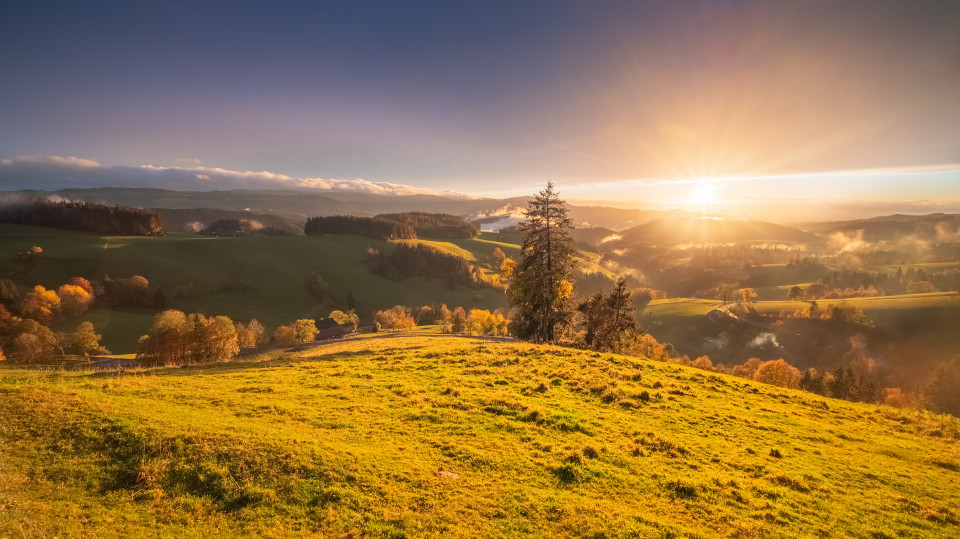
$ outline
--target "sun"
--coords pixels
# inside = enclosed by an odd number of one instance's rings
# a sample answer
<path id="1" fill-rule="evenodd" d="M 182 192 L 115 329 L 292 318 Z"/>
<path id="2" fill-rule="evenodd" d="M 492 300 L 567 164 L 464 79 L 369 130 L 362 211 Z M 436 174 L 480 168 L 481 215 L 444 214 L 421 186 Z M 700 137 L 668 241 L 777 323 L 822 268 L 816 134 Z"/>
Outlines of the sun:
<path id="1" fill-rule="evenodd" d="M 704 182 L 697 185 L 690 194 L 689 204 L 695 206 L 707 206 L 716 203 L 716 188 L 712 184 Z"/>

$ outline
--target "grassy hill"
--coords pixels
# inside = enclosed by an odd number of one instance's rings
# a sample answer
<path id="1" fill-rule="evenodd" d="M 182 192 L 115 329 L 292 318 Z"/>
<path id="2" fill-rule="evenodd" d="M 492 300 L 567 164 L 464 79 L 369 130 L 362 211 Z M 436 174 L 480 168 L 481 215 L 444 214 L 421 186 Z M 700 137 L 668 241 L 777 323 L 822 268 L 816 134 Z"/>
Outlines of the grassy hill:
<path id="1" fill-rule="evenodd" d="M 392 281 L 370 271 L 367 261 L 367 249 L 389 250 L 392 244 L 371 238 L 350 235 L 217 238 L 178 233 L 158 238 L 136 237 L 104 237 L 36 227 L 0 224 L 0 273 L 19 274 L 20 268 L 13 259 L 14 254 L 37 244 L 45 250 L 37 265 L 20 282 L 56 288 L 74 275 L 89 277 L 142 275 L 165 291 L 169 308 L 230 316 L 236 320 L 258 319 L 270 329 L 300 317 L 324 317 L 334 308 L 347 309 L 346 294 L 352 293 L 360 316 L 369 318 L 373 311 L 399 304 L 415 306 L 445 303 L 451 306 L 492 309 L 506 307 L 506 297 L 495 289 L 458 286 L 451 290 L 444 280 L 423 277 Z M 155 309 L 93 309 L 87 316 L 104 336 L 104 344 L 114 352 L 133 352 L 138 337 L 147 331 Z M 305 289 L 306 277 L 316 271 L 335 289 L 335 301 L 321 305 Z M 486 260 L 496 245 L 481 239 L 456 241 L 458 248 L 475 259 Z M 188 285 L 195 291 L 191 297 L 175 299 L 171 292 L 176 285 Z M 72 329 L 81 320 L 70 320 L 64 329 Z"/>
<path id="2" fill-rule="evenodd" d="M 767 222 L 707 218 L 686 217 L 655 219 L 646 223 L 619 232 L 621 238 L 611 243 L 624 246 L 643 244 L 673 245 L 692 243 L 728 243 L 760 241 L 765 242 L 809 242 L 817 239 L 813 235 L 798 229 Z"/>
<path id="3" fill-rule="evenodd" d="M 98 372 L 42 372 L 0 367 L 0 535 L 303 536 L 503 536 L 520 535 L 598 537 L 742 536 L 747 537 L 820 536 L 835 537 L 957 536 L 960 500 L 960 424 L 956 418 L 833 400 L 722 375 L 628 357 L 525 344 L 443 336 L 401 335 L 350 339 L 299 352 L 277 352 L 254 361 L 194 367 Z"/>
<path id="4" fill-rule="evenodd" d="M 271 331 L 277 326 L 299 318 L 322 318 L 333 309 L 347 309 L 347 292 L 351 293 L 362 320 L 371 320 L 373 312 L 399 304 L 411 307 L 444 303 L 451 307 L 505 309 L 508 301 L 502 292 L 493 288 L 449 287 L 445 279 L 417 277 L 394 282 L 369 270 L 367 249 L 373 248 L 387 253 L 394 244 L 365 236 L 341 235 L 216 238 L 184 233 L 171 233 L 164 237 L 105 237 L 48 228 L 0 224 L 0 275 L 16 275 L 21 286 L 37 284 L 55 288 L 74 275 L 89 278 L 143 276 L 166 292 L 167 308 L 225 316 L 241 321 L 257 318 Z M 81 319 L 65 321 L 58 329 L 71 332 L 81 320 L 90 320 L 104 337 L 104 345 L 115 353 L 134 352 L 138 337 L 147 332 L 156 310 L 140 308 L 94 308 Z M 476 239 L 407 240 L 406 243 L 423 243 L 479 264 L 489 261 L 495 248 L 499 248 L 508 256 L 517 257 L 519 246 L 498 241 L 500 235 L 483 233 Z M 320 305 L 306 290 L 305 281 L 312 272 L 318 272 L 335 291 L 333 300 Z M 576 260 L 582 271 L 613 280 L 614 275 L 599 264 L 600 255 L 583 252 Z M 41 246 L 44 251 L 36 266 L 25 275 L 13 256 L 35 245 Z M 178 299 L 171 293 L 177 285 L 190 286 L 192 296 Z"/>

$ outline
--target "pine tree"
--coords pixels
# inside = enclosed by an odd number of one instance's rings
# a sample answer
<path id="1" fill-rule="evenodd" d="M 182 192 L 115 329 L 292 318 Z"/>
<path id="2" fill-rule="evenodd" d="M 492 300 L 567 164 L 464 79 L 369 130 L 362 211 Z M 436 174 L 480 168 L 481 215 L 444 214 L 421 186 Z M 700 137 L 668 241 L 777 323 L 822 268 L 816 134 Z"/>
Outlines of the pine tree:
<path id="1" fill-rule="evenodd" d="M 613 331 L 611 347 L 616 352 L 621 352 L 623 347 L 623 337 L 637 331 L 638 327 L 635 316 L 636 309 L 628 291 L 627 292 L 625 278 L 621 276 L 617 280 L 614 289 L 607 298 L 607 301 L 613 314 Z"/>
<path id="2" fill-rule="evenodd" d="M 598 291 L 589 299 L 582 302 L 577 309 L 583 314 L 584 336 L 584 344 L 592 350 L 622 352 L 624 337 L 637 332 L 638 328 L 635 318 L 635 308 L 629 294 L 626 289 L 626 282 L 624 278 L 619 277 L 613 290 L 608 295 Z"/>
<path id="3" fill-rule="evenodd" d="M 572 228 L 572 221 L 568 218 L 565 204 L 554 190 L 552 182 L 548 182 L 546 189 L 540 191 L 528 205 L 528 209 L 524 212 L 525 220 L 518 225 L 524 236 L 520 254 L 508 292 L 512 304 L 516 310 L 514 329 L 516 336 L 521 339 L 542 342 L 554 342 L 562 329 L 570 322 L 573 311 L 571 300 L 574 248 L 568 230 Z"/>

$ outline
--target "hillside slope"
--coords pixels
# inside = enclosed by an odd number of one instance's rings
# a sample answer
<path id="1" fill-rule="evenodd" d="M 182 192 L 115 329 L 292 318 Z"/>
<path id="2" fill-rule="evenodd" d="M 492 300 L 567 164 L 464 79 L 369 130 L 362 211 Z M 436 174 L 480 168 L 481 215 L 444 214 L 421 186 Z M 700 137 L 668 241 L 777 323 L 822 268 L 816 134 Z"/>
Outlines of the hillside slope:
<path id="1" fill-rule="evenodd" d="M 2 368 L 0 376 L 0 535 L 199 535 L 448 536 L 472 537 L 521 535 L 603 537 L 694 536 L 957 536 L 960 500 L 960 423 L 954 418 L 839 401 L 697 370 L 628 357 L 454 336 L 402 335 L 357 338 L 252 362 L 120 372 L 41 372 Z"/>
<path id="2" fill-rule="evenodd" d="M 143 276 L 166 293 L 166 307 L 212 315 L 227 315 L 237 320 L 259 319 L 271 331 L 278 325 L 300 318 L 322 318 L 335 308 L 347 310 L 347 293 L 353 296 L 357 311 L 366 322 L 376 310 L 400 304 L 412 307 L 440 303 L 467 308 L 506 308 L 507 300 L 499 289 L 458 286 L 451 290 L 444 279 L 417 277 L 396 281 L 387 279 L 369 270 L 367 248 L 388 252 L 392 244 L 372 238 L 351 235 L 214 238 L 190 234 L 171 234 L 160 238 L 104 237 L 45 228 L 0 224 L 0 274 L 18 275 L 21 286 L 38 284 L 53 289 L 77 275 L 89 278 Z M 104 344 L 115 353 L 134 352 L 138 337 L 147 331 L 156 309 L 136 308 L 113 309 L 97 308 L 85 315 L 104 336 Z M 311 273 L 317 271 L 334 290 L 334 301 L 320 305 L 308 292 L 304 284 Z M 42 246 L 44 253 L 27 275 L 22 275 L 13 255 L 34 245 Z M 480 239 L 456 241 L 461 248 L 475 253 L 476 258 L 486 259 L 494 247 Z M 171 291 L 180 284 L 193 290 L 190 297 L 176 298 Z M 81 320 L 69 320 L 62 329 L 71 332 Z"/>
<path id="3" fill-rule="evenodd" d="M 808 242 L 816 239 L 813 235 L 798 229 L 767 222 L 706 218 L 678 218 L 674 219 L 656 219 L 620 232 L 621 238 L 612 243 L 623 245 L 648 244 L 666 245 L 707 243 L 768 242 Z"/>

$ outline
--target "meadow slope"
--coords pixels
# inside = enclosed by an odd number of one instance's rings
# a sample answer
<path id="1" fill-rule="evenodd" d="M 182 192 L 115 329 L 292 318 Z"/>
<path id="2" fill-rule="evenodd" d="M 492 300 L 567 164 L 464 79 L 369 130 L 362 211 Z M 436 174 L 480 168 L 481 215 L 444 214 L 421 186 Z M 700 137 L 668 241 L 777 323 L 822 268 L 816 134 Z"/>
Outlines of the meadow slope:
<path id="1" fill-rule="evenodd" d="M 227 536 L 240 534 L 402 537 L 409 536 L 507 536 L 648 537 L 652 536 L 837 537 L 957 536 L 960 500 L 960 422 L 953 417 L 834 400 L 723 375 L 629 357 L 486 339 L 428 335 L 421 333 L 355 337 L 302 351 L 280 351 L 248 361 L 194 367 L 95 372 L 31 371 L 5 366 L 0 374 L 0 536 L 127 535 Z"/>
<path id="2" fill-rule="evenodd" d="M 270 329 L 299 318 L 323 318 L 333 309 L 348 309 L 347 292 L 353 296 L 357 312 L 369 323 L 374 311 L 400 304 L 411 307 L 440 303 L 467 308 L 503 309 L 508 304 L 503 292 L 490 288 L 448 287 L 445 279 L 419 277 L 393 281 L 369 270 L 367 248 L 387 251 L 392 248 L 390 242 L 354 235 L 217 238 L 175 232 L 164 237 L 105 237 L 47 228 L 0 224 L 0 274 L 16 275 L 21 285 L 36 284 L 55 288 L 76 274 L 90 278 L 142 276 L 165 290 L 167 307 L 212 315 L 226 315 L 242 322 L 256 317 Z M 85 316 L 104 336 L 104 344 L 115 353 L 134 352 L 138 337 L 147 332 L 156 310 L 143 308 L 95 308 Z M 334 290 L 334 298 L 322 305 L 306 291 L 306 278 L 317 271 Z M 478 240 L 456 240 L 461 249 L 475 259 L 487 259 L 496 245 Z M 26 276 L 13 255 L 34 245 L 42 246 L 44 254 Z M 178 285 L 190 286 L 192 296 L 176 299 L 171 291 Z M 59 330 L 72 331 L 81 320 L 68 320 Z"/>

